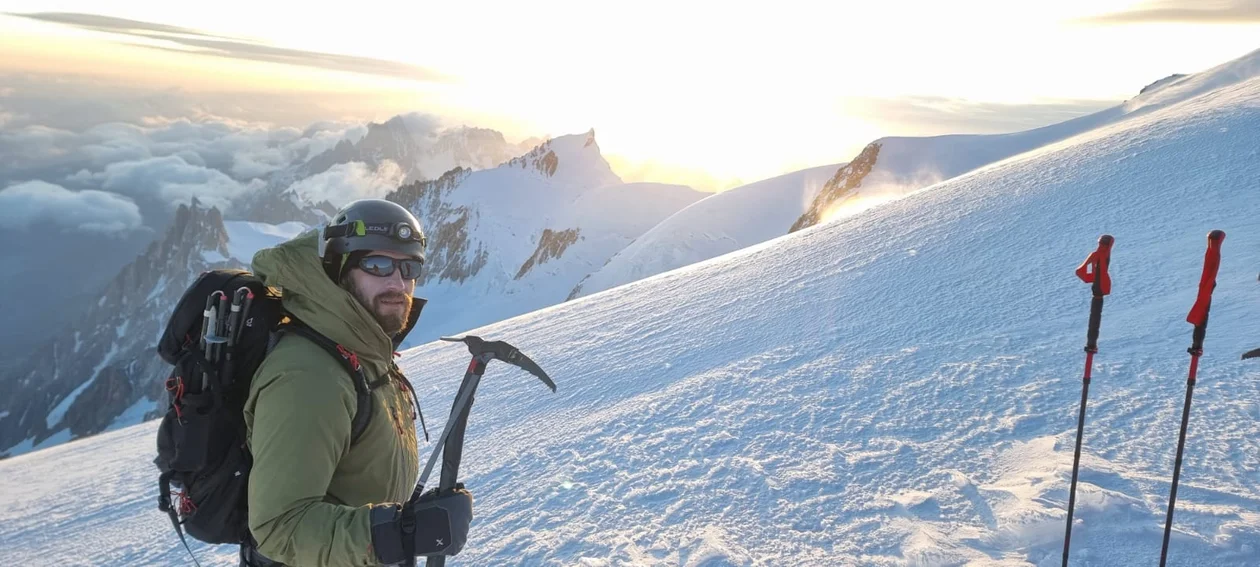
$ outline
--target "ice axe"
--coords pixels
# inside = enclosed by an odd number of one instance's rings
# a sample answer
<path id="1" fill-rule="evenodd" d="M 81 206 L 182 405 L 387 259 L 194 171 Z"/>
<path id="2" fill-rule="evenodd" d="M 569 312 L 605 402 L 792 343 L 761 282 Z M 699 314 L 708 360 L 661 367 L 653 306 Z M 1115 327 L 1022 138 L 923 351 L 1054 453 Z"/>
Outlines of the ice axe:
<path id="1" fill-rule="evenodd" d="M 445 492 L 455 487 L 462 454 L 466 425 L 476 389 L 489 361 L 500 360 L 525 370 L 537 377 L 555 393 L 556 385 L 536 363 L 516 348 L 503 341 L 486 341 L 477 336 L 439 337 L 444 341 L 465 343 L 473 356 L 460 387 L 450 415 L 415 489 L 412 500 L 419 498 L 436 462 L 439 452 L 443 454 L 443 465 L 438 491 Z M 441 567 L 445 565 L 445 556 L 427 557 L 427 567 Z"/>

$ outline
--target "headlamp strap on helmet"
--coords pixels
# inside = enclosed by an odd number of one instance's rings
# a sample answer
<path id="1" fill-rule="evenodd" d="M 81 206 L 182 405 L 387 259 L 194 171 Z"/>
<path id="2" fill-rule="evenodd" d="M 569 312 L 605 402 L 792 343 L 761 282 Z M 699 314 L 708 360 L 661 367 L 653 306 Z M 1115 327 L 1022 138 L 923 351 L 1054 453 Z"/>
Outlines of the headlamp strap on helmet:
<path id="1" fill-rule="evenodd" d="M 366 224 L 361 220 L 356 220 L 345 224 L 335 225 L 325 227 L 323 237 L 326 238 L 337 238 L 351 236 L 363 236 L 367 234 L 367 229 Z M 372 233 L 379 233 L 377 230 Z"/>
<path id="2" fill-rule="evenodd" d="M 370 223 L 358 220 L 343 224 L 324 227 L 321 241 L 333 238 L 356 236 L 379 235 L 388 236 L 405 241 L 414 240 L 423 242 L 424 238 L 421 232 L 407 223 Z"/>

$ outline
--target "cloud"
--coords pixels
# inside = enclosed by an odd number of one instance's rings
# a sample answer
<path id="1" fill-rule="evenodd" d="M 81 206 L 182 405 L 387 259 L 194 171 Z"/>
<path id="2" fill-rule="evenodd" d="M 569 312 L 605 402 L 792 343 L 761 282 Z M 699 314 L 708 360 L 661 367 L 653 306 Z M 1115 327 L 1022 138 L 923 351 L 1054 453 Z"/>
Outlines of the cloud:
<path id="1" fill-rule="evenodd" d="M 175 43 L 183 47 L 166 47 L 144 43 L 132 43 L 139 47 L 183 53 L 192 53 L 233 59 L 285 64 L 337 71 L 342 71 L 430 82 L 452 82 L 451 78 L 422 67 L 396 61 L 278 47 L 241 39 L 221 36 L 189 28 L 83 13 L 42 12 L 38 13 L 10 13 L 9 15 L 65 25 L 91 30 Z"/>
<path id="2" fill-rule="evenodd" d="M 8 124 L 15 123 L 19 120 L 25 118 L 23 115 L 8 111 L 4 106 L 0 105 L 0 129 L 5 128 Z"/>
<path id="3" fill-rule="evenodd" d="M 1005 104 L 939 97 L 918 96 L 887 99 L 864 98 L 846 100 L 847 104 L 853 112 L 875 116 L 881 121 L 893 125 L 899 132 L 895 135 L 930 135 L 967 133 L 986 134 L 1016 132 L 1049 125 L 1096 112 L 1117 105 L 1120 101 L 1074 100 L 1029 104 Z"/>
<path id="4" fill-rule="evenodd" d="M 248 191 L 260 189 L 265 183 L 256 180 L 243 184 L 218 170 L 188 163 L 178 156 L 170 155 L 142 160 L 112 163 L 106 166 L 102 172 L 91 174 L 88 178 L 98 183 L 101 189 L 138 200 L 154 201 L 166 204 L 171 209 L 182 203 L 189 203 L 194 196 L 209 206 L 214 206 L 225 211 L 229 209 L 232 201 Z M 78 175 L 73 177 L 77 181 L 84 181 L 84 176 Z"/>
<path id="5" fill-rule="evenodd" d="M 440 117 L 432 114 L 417 112 L 411 112 L 398 116 L 412 136 L 418 139 L 436 139 L 442 126 L 442 121 Z"/>
<path id="6" fill-rule="evenodd" d="M 354 200 L 364 198 L 382 198 L 401 184 L 405 176 L 398 164 L 385 159 L 377 170 L 373 172 L 364 162 L 354 162 L 335 165 L 324 172 L 299 181 L 291 185 L 287 191 L 295 194 L 309 203 L 316 204 L 326 201 L 336 208 L 340 208 Z"/>
<path id="7" fill-rule="evenodd" d="M 68 183 L 71 189 L 102 189 L 93 183 L 107 166 L 121 163 L 146 162 L 155 158 L 174 157 L 188 165 L 218 171 L 246 186 L 254 179 L 265 179 L 272 173 L 297 164 L 347 138 L 361 138 L 366 128 L 362 123 L 351 124 L 328 122 L 305 132 L 296 128 L 217 117 L 199 119 L 151 117 L 140 124 L 116 122 L 95 125 L 79 132 L 35 124 L 13 128 L 0 123 L 0 186 L 33 179 L 40 179 L 54 183 Z"/>
<path id="8" fill-rule="evenodd" d="M 109 234 L 129 231 L 142 227 L 142 217 L 139 209 L 133 201 L 114 193 L 94 190 L 71 191 L 61 186 L 41 181 L 28 181 L 0 190 L 0 225 L 12 229 L 39 231 L 44 226 L 51 225 L 66 229 Z"/>
<path id="9" fill-rule="evenodd" d="M 1112 13 L 1084 19 L 1084 23 L 1107 24 L 1152 23 L 1158 22 L 1223 24 L 1260 22 L 1260 0 L 1165 0 L 1148 3 L 1136 9 Z"/>

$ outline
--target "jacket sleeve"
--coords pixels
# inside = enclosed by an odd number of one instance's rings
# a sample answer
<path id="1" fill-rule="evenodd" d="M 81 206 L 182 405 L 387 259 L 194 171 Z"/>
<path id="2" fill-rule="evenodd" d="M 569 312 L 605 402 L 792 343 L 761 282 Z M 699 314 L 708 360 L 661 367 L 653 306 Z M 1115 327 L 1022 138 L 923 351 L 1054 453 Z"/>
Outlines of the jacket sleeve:
<path id="1" fill-rule="evenodd" d="M 355 394 L 349 380 L 330 380 L 327 368 L 320 369 L 310 362 L 292 364 L 276 363 L 269 357 L 253 380 L 250 398 L 246 404 L 247 418 L 252 418 L 250 446 L 253 457 L 248 494 L 248 524 L 261 553 L 272 560 L 296 567 L 349 566 L 379 566 L 371 545 L 370 506 L 352 507 L 324 501 L 329 484 L 340 460 L 350 445 L 352 415 L 355 411 Z"/>

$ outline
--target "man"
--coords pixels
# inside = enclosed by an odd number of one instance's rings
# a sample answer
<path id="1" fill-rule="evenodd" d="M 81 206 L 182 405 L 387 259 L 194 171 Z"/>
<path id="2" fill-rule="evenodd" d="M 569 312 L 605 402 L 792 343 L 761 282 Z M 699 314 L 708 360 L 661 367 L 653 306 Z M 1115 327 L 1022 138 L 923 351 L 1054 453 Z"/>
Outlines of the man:
<path id="1" fill-rule="evenodd" d="M 248 494 L 249 527 L 254 539 L 242 548 L 243 563 L 259 566 L 282 565 L 301 567 L 390 565 L 411 560 L 417 555 L 455 555 L 463 548 L 472 514 L 472 495 L 462 489 L 409 502 L 418 476 L 418 449 L 412 391 L 392 355 L 419 318 L 411 298 L 424 261 L 425 240 L 418 221 L 407 209 L 386 200 L 359 200 L 340 210 L 326 227 L 256 253 L 251 269 L 268 284 L 281 289 L 283 306 L 296 320 L 352 352 L 366 374 L 373 405 L 370 420 L 356 441 L 351 439 L 357 399 L 353 380 L 341 362 L 304 336 L 283 333 L 254 376 L 245 409 L 248 442 L 253 458 Z"/>

